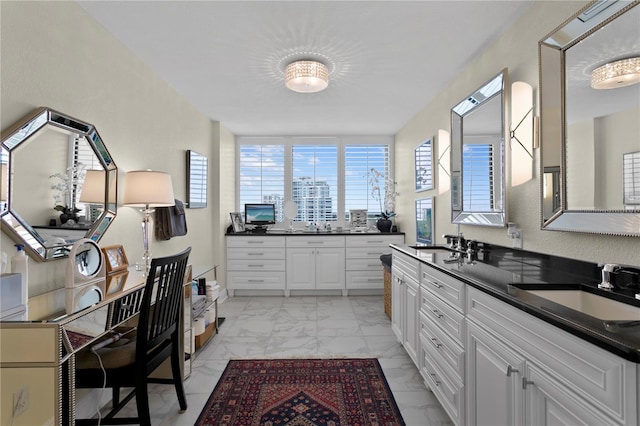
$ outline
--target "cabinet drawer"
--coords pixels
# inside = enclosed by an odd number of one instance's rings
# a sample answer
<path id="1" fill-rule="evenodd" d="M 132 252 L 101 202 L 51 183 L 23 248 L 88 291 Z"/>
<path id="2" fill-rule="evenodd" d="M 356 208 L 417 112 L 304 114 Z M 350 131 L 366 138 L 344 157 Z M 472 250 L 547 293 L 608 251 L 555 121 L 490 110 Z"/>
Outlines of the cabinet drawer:
<path id="1" fill-rule="evenodd" d="M 384 278 L 382 270 L 379 271 L 347 271 L 346 276 L 346 287 L 349 289 L 384 289 Z"/>
<path id="2" fill-rule="evenodd" d="M 358 259 L 356 258 L 365 259 L 370 259 L 373 261 L 377 261 L 380 265 L 380 256 L 386 253 L 390 253 L 390 249 L 385 250 L 385 247 L 377 247 L 373 246 L 371 247 L 355 247 L 347 248 L 346 254 L 348 259 Z"/>
<path id="3" fill-rule="evenodd" d="M 444 332 L 458 344 L 464 348 L 464 334 L 465 330 L 464 326 L 465 320 L 463 315 L 457 310 L 441 300 L 432 293 L 421 287 L 420 294 L 420 310 L 424 315 L 433 320 L 434 323 L 441 327 Z"/>
<path id="4" fill-rule="evenodd" d="M 425 349 L 421 349 L 421 372 L 424 379 L 447 413 L 455 425 L 460 425 L 464 424 L 464 385 L 456 380 L 451 380 L 434 362 L 430 355 Z M 423 342 L 421 344 L 423 348 L 430 344 L 422 338 Z"/>
<path id="5" fill-rule="evenodd" d="M 541 365 L 569 389 L 589 401 L 597 401 L 599 407 L 618 422 L 627 423 L 637 421 L 637 388 L 630 389 L 628 378 L 638 375 L 638 365 L 619 357 L 497 299 L 475 288 L 469 287 L 467 298 L 468 318 L 498 336 L 536 363 Z"/>
<path id="6" fill-rule="evenodd" d="M 274 237 L 256 236 L 228 236 L 226 241 L 227 247 L 279 247 L 284 248 L 285 244 L 285 237 L 280 237 L 272 236 Z"/>
<path id="7" fill-rule="evenodd" d="M 411 277 L 415 280 L 419 282 L 419 276 L 420 262 L 416 259 L 400 253 L 394 250 L 392 257 L 392 268 L 396 269 L 401 273 L 407 275 Z"/>
<path id="8" fill-rule="evenodd" d="M 391 248 L 388 246 L 391 244 L 404 244 L 404 237 L 400 235 L 393 236 L 377 235 L 373 235 L 369 236 L 346 236 L 346 247 L 383 247 L 385 253 L 391 253 Z"/>
<path id="9" fill-rule="evenodd" d="M 250 260 L 231 259 L 227 261 L 227 267 L 229 271 L 243 271 L 247 272 L 252 271 L 252 272 L 261 271 L 285 271 L 286 267 L 286 263 L 285 259 L 269 260 L 264 260 L 260 259 Z"/>
<path id="10" fill-rule="evenodd" d="M 231 248 L 227 249 L 227 259 L 229 260 L 233 259 L 238 260 L 259 260 L 263 259 L 268 260 L 276 260 L 285 259 L 285 252 L 283 248 L 269 248 L 249 247 L 247 248 Z"/>
<path id="11" fill-rule="evenodd" d="M 370 258 L 368 259 L 364 258 L 360 259 L 358 258 L 354 259 L 347 256 L 346 263 L 346 270 L 373 271 L 382 273 L 383 267 L 381 261 L 377 258 Z"/>
<path id="12" fill-rule="evenodd" d="M 425 266 L 421 268 L 421 283 L 426 289 L 449 303 L 457 308 L 462 312 L 464 311 L 465 303 L 465 289 L 466 285 L 462 282 L 439 271 L 430 267 Z"/>
<path id="13" fill-rule="evenodd" d="M 303 247 L 307 248 L 312 247 L 345 247 L 345 240 L 344 236 L 301 236 L 299 237 L 286 237 L 286 242 L 287 248 L 296 247 Z"/>
<path id="14" fill-rule="evenodd" d="M 427 347 L 427 351 L 434 354 L 438 354 L 444 363 L 441 368 L 451 376 L 462 382 L 464 377 L 464 361 L 465 351 L 448 336 L 434 323 L 432 319 L 428 318 L 425 313 L 420 312 L 420 335 L 422 340 Z"/>
<path id="15" fill-rule="evenodd" d="M 231 271 L 227 275 L 227 286 L 233 289 L 252 289 L 257 290 L 266 289 L 270 290 L 274 289 L 281 290 L 285 290 L 285 280 L 286 282 L 285 272 L 261 272 L 263 273 Z"/>

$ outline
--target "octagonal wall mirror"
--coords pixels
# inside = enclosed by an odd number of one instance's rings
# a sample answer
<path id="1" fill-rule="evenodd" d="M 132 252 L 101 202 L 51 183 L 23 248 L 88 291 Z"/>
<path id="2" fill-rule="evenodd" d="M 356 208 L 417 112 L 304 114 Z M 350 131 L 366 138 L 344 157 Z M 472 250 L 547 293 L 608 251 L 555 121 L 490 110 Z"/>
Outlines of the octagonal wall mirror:
<path id="1" fill-rule="evenodd" d="M 2 134 L 0 187 L 2 191 L 0 221 L 3 231 L 15 241 L 24 245 L 27 252 L 36 260 L 46 261 L 67 257 L 73 243 L 85 237 L 97 243 L 116 216 L 117 190 L 117 168 L 102 139 L 93 125 L 47 108 L 40 108 Z"/>
<path id="2" fill-rule="evenodd" d="M 507 83 L 507 70 L 506 68 L 451 109 L 451 205 L 452 223 L 458 224 L 502 227 L 506 225 L 505 144 L 506 137 L 505 122 L 505 106 L 507 94 L 505 90 Z"/>
<path id="3" fill-rule="evenodd" d="M 592 83 L 592 73 L 596 69 L 619 60 L 640 57 L 640 2 L 624 0 L 592 2 L 539 42 L 541 154 L 541 227 L 550 230 L 629 236 L 640 236 L 640 119 L 640 84 L 623 84 L 624 77 L 619 77 L 609 84 Z"/>

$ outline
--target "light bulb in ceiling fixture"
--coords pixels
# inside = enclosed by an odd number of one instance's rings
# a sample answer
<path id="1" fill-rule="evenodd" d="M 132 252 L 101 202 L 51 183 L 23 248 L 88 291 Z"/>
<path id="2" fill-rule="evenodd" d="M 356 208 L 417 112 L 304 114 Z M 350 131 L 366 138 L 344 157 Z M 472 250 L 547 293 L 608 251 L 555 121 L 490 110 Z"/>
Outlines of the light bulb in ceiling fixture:
<path id="1" fill-rule="evenodd" d="M 635 57 L 615 61 L 601 66 L 595 69 L 591 75 L 591 87 L 595 89 L 610 89 L 628 86 L 640 82 L 640 57 Z"/>
<path id="2" fill-rule="evenodd" d="M 328 68 L 323 64 L 319 62 L 310 60 L 294 61 L 285 67 L 285 83 L 286 87 L 293 91 L 303 93 L 313 93 L 321 91 L 328 87 Z"/>

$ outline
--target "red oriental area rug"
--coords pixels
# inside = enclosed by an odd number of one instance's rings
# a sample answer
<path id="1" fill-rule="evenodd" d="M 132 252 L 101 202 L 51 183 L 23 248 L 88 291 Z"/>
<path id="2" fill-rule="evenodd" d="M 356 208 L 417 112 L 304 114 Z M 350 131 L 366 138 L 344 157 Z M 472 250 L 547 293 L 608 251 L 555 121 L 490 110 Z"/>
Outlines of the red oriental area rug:
<path id="1" fill-rule="evenodd" d="M 377 359 L 272 359 L 268 360 L 231 360 L 194 425 L 241 426 L 257 425 L 274 426 L 355 426 L 374 425 L 378 426 L 405 425 Z"/>

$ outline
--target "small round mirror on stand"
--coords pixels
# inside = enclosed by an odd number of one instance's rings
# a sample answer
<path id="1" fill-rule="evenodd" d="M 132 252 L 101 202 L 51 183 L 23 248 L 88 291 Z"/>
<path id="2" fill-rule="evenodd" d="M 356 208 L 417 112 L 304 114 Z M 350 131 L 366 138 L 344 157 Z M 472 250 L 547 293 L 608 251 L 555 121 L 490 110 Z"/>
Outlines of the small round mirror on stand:
<path id="1" fill-rule="evenodd" d="M 104 299 L 105 289 L 105 268 L 103 255 L 97 243 L 89 239 L 84 238 L 75 242 L 70 251 L 67 263 L 65 288 L 66 292 L 65 302 L 65 306 L 67 314 L 73 313 L 99 302 Z"/>
<path id="2" fill-rule="evenodd" d="M 290 200 L 285 203 L 284 208 L 284 213 L 285 217 L 289 220 L 289 225 L 288 232 L 294 232 L 293 221 L 297 215 L 298 213 L 298 209 L 297 204 L 293 201 Z"/>

